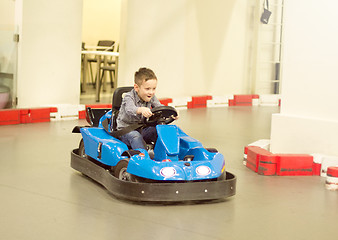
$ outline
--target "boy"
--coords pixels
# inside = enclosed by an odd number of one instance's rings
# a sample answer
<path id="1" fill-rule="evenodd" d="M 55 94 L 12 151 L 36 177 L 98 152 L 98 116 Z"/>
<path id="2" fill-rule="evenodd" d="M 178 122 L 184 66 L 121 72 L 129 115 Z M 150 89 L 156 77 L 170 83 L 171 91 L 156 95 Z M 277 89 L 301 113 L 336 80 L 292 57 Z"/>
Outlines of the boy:
<path id="1" fill-rule="evenodd" d="M 135 73 L 134 80 L 134 88 L 124 96 L 119 112 L 116 122 L 117 124 L 117 130 L 120 130 L 133 124 L 140 122 L 144 118 L 148 118 L 152 116 L 151 108 L 159 106 L 163 106 L 156 97 L 155 95 L 157 84 L 157 77 L 151 69 L 145 68 L 141 68 Z M 144 141 L 147 143 L 156 142 L 157 136 L 156 128 L 152 126 L 137 129 L 125 134 L 120 137 L 121 141 L 129 146 L 133 149 L 141 148 L 146 149 Z"/>

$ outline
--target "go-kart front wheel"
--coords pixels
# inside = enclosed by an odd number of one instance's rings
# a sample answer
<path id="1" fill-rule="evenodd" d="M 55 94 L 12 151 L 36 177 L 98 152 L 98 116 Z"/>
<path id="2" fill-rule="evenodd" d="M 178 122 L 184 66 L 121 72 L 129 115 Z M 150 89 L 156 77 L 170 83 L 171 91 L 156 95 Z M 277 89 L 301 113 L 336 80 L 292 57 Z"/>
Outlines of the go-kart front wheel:
<path id="1" fill-rule="evenodd" d="M 122 159 L 122 160 L 118 162 L 116 166 L 114 167 L 113 171 L 113 175 L 117 178 L 124 181 L 136 182 L 136 180 L 134 176 L 127 172 L 128 162 L 129 164 L 129 159 Z"/>

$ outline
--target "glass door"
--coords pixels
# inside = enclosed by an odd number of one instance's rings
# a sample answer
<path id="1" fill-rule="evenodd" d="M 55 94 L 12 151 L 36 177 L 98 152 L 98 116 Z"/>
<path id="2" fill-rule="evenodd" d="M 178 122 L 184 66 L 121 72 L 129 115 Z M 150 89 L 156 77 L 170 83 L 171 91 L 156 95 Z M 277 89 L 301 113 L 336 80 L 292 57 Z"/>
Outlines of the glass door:
<path id="1" fill-rule="evenodd" d="M 15 21 L 15 14 L 16 0 L 1 0 L 0 3 L 0 109 L 9 108 L 16 108 L 16 100 L 17 96 L 16 92 L 17 86 L 16 87 L 17 71 L 17 60 L 18 38 L 17 29 Z"/>

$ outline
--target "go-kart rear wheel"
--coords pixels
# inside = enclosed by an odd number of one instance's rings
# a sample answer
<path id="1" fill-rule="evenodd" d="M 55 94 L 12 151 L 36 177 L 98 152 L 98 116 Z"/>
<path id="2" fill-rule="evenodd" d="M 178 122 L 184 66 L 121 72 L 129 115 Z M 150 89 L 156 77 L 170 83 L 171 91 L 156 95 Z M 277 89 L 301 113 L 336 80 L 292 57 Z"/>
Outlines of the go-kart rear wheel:
<path id="1" fill-rule="evenodd" d="M 83 139 L 82 138 L 79 144 L 79 153 L 78 151 L 79 156 L 84 157 L 82 158 L 87 158 L 87 154 L 86 156 L 85 151 Z"/>
<path id="2" fill-rule="evenodd" d="M 124 181 L 128 181 L 135 182 L 136 180 L 134 176 L 127 172 L 128 162 L 129 164 L 129 159 L 122 159 L 122 160 L 118 162 L 116 166 L 114 167 L 113 171 L 113 175 L 117 178 Z"/>

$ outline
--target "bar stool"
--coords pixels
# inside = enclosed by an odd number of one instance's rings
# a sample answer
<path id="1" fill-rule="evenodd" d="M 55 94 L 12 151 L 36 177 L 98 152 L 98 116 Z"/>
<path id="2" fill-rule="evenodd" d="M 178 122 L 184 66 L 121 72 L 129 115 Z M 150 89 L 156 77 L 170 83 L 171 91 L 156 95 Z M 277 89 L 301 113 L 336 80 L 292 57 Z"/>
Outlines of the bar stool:
<path id="1" fill-rule="evenodd" d="M 110 51 L 113 51 L 115 41 L 109 40 L 99 40 L 97 46 L 100 47 L 108 47 L 106 48 Z M 89 65 L 90 73 L 91 77 L 91 81 L 95 88 L 96 77 L 94 81 L 92 66 L 92 63 L 97 63 L 97 59 L 95 57 L 93 58 L 88 58 L 87 61 Z M 97 50 L 100 51 L 104 51 L 105 49 L 98 48 Z M 101 62 L 103 62 L 102 60 Z"/>
<path id="2" fill-rule="evenodd" d="M 113 81 L 113 76 L 115 76 L 116 66 L 116 64 L 115 57 L 110 58 L 112 59 L 106 61 L 104 65 L 100 67 L 100 70 L 102 70 L 102 74 L 100 78 L 100 85 L 103 84 L 104 75 L 106 71 L 108 71 L 110 75 L 111 88 L 114 88 L 114 83 L 116 80 L 115 78 Z M 117 52 L 119 52 L 119 43 L 117 46 Z"/>

